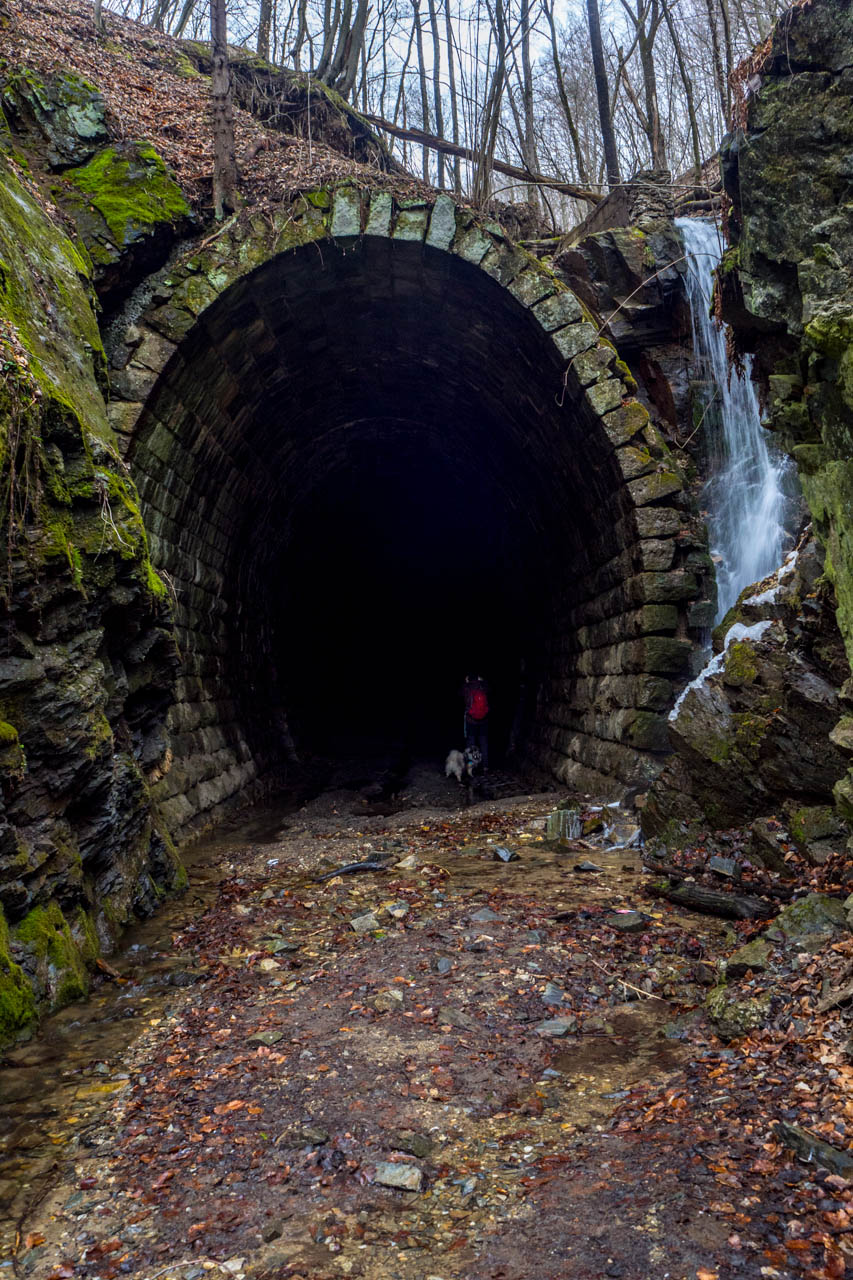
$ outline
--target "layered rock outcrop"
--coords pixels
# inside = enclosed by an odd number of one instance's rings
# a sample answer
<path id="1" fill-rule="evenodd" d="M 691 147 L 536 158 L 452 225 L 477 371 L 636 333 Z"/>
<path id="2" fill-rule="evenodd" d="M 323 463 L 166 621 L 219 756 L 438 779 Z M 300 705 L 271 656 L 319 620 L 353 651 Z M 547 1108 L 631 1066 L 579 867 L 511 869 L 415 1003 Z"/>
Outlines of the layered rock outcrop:
<path id="1" fill-rule="evenodd" d="M 846 0 L 821 0 L 816 4 L 795 6 L 782 17 L 768 43 L 746 67 L 749 97 L 743 104 L 743 127 L 732 136 L 723 152 L 724 183 L 731 205 L 728 222 L 731 244 L 720 276 L 724 315 L 733 326 L 741 348 L 755 353 L 757 373 L 764 387 L 768 424 L 797 463 L 803 490 L 826 554 L 826 572 L 836 592 L 838 621 L 849 659 L 853 659 L 853 215 L 853 110 L 853 17 Z M 838 780 L 834 793 L 844 815 L 853 818 L 853 777 L 848 773 Z M 849 714 L 833 734 L 837 747 L 849 753 L 853 745 Z M 842 692 L 842 710 L 851 708 L 849 684 Z"/>
<path id="2" fill-rule="evenodd" d="M 133 915 L 151 911 L 163 893 L 180 882 L 181 872 L 170 838 L 150 803 L 148 781 L 164 764 L 163 720 L 177 661 L 164 586 L 151 565 L 135 489 L 120 459 L 105 414 L 106 365 L 94 312 L 89 259 L 48 216 L 7 159 L 0 157 L 0 405 L 2 412 L 2 501 L 7 517 L 0 556 L 3 636 L 0 675 L 0 1042 L 26 1026 L 37 1006 L 56 1006 L 87 991 L 87 966 Z"/>
<path id="3" fill-rule="evenodd" d="M 843 643 L 835 621 L 833 594 L 823 577 L 823 553 L 813 538 L 808 538 L 773 577 L 746 589 L 714 634 L 716 655 L 680 696 L 670 715 L 670 738 L 674 750 L 652 790 L 642 817 L 645 834 L 672 842 L 682 840 L 686 830 L 734 827 L 763 816 L 782 815 L 805 851 L 823 836 L 842 837 L 831 809 L 834 786 L 845 771 L 845 758 L 831 738 L 842 708 L 839 689 L 849 670 Z"/>

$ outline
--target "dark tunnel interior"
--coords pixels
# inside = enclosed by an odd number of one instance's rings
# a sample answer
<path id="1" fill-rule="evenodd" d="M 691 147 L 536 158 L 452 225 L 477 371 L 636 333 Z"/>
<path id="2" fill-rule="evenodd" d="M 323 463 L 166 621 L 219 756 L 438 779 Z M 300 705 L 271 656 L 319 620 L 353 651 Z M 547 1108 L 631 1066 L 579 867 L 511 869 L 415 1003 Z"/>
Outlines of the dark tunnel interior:
<path id="1" fill-rule="evenodd" d="M 284 679 L 282 700 L 289 708 L 294 738 L 311 749 L 354 754 L 394 743 L 412 756 L 440 756 L 463 743 L 461 686 L 466 673 L 482 675 L 490 690 L 490 743 L 493 762 L 504 761 L 518 737 L 525 710 L 526 668 L 540 628 L 544 586 L 521 518 L 475 460 L 461 467 L 445 456 L 389 442 L 358 449 L 346 470 L 333 472 L 301 507 L 274 575 L 282 588 L 274 628 L 274 650 Z"/>

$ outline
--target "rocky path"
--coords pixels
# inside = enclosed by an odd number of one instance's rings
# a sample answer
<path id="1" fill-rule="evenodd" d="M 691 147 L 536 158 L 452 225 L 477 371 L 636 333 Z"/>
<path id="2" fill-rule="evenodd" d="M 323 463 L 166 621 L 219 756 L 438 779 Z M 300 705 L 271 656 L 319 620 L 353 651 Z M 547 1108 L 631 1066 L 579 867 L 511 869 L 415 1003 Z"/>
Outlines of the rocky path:
<path id="1" fill-rule="evenodd" d="M 704 1001 L 718 955 L 740 941 L 728 926 L 647 897 L 637 853 L 543 840 L 554 797 L 515 798 L 454 812 L 434 808 L 356 823 L 329 795 L 274 836 L 218 848 L 219 893 L 172 937 L 168 962 L 181 983 L 149 1011 L 129 1048 L 77 1071 L 72 1115 L 52 1115 L 59 1166 L 21 1213 L 0 1276 L 161 1280 L 364 1277 L 368 1280 L 582 1280 L 597 1278 L 844 1276 L 850 1184 L 837 1174 L 797 1164 L 770 1129 L 774 1117 L 803 1118 L 796 1104 L 823 1097 L 816 1079 L 827 1067 L 788 1041 L 725 1047 L 692 1011 Z M 367 859 L 383 868 L 315 880 L 338 866 Z M 119 967 L 133 980 L 132 952 Z"/>

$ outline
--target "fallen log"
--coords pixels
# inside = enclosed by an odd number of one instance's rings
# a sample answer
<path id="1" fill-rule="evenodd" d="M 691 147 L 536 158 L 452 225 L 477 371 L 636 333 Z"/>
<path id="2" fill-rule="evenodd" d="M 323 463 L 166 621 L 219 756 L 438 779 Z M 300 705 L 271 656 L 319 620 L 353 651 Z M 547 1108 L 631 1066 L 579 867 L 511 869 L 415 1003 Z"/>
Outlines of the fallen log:
<path id="1" fill-rule="evenodd" d="M 853 1178 L 853 1152 L 840 1150 L 830 1145 L 809 1131 L 785 1121 L 776 1121 L 773 1127 L 778 1138 L 802 1159 L 847 1179 Z"/>
<path id="2" fill-rule="evenodd" d="M 361 117 L 371 125 L 396 137 L 414 142 L 429 149 L 445 154 L 459 157 L 471 163 L 477 163 L 481 158 L 480 153 L 467 147 L 449 141 L 419 129 L 401 126 L 374 115 L 366 113 Z M 523 183 L 548 188 L 595 205 L 602 202 L 603 196 L 599 193 L 555 177 L 539 174 L 509 163 L 492 158 L 488 166 L 495 171 L 513 178 Z"/>
<path id="3" fill-rule="evenodd" d="M 845 985 L 830 991 L 816 1004 L 816 1012 L 823 1013 L 835 1007 L 840 1005 L 853 998 L 853 982 L 849 982 Z"/>
<path id="4" fill-rule="evenodd" d="M 683 882 L 676 886 L 665 880 L 650 883 L 649 888 L 653 896 L 661 897 L 677 905 L 693 910 L 729 919 L 762 919 L 770 917 L 776 912 L 774 906 L 760 898 L 711 889 L 701 885 Z"/>
<path id="5" fill-rule="evenodd" d="M 643 866 L 644 870 L 660 876 L 666 876 L 676 884 L 684 882 L 686 877 L 691 876 L 702 875 L 702 867 L 686 868 L 660 860 L 656 860 L 650 854 L 643 854 Z M 787 903 L 793 900 L 797 888 L 787 885 L 775 884 L 761 888 L 765 896 L 782 903 Z"/>

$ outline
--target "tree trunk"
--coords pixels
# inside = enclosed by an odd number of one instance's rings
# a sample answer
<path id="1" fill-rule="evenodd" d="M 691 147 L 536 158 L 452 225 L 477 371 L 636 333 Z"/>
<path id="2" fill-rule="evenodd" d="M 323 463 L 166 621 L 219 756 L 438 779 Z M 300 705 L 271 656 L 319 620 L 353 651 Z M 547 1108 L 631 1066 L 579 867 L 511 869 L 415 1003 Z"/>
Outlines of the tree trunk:
<path id="1" fill-rule="evenodd" d="M 420 90 L 422 114 L 422 126 L 425 133 L 431 133 L 428 91 L 422 28 L 420 17 L 420 0 L 412 0 L 413 6 Z M 424 148 L 422 169 L 424 182 L 428 184 L 430 180 L 429 169 L 429 152 Z"/>
<path id="2" fill-rule="evenodd" d="M 94 0 L 94 23 L 97 34 L 105 34 L 105 25 L 102 10 L 102 0 Z"/>
<path id="3" fill-rule="evenodd" d="M 608 185 L 611 189 L 621 181 L 618 154 L 610 109 L 609 90 L 601 36 L 598 0 L 586 0 L 596 93 Z"/>
<path id="4" fill-rule="evenodd" d="M 573 113 L 569 103 L 560 61 L 556 29 L 554 18 L 553 0 L 543 0 L 543 7 L 550 27 L 552 57 L 557 87 L 565 120 L 573 146 L 579 179 L 584 185 L 589 182 L 580 140 Z"/>
<path id="5" fill-rule="evenodd" d="M 459 116 L 454 55 L 455 46 L 450 13 L 450 0 L 445 1 L 445 29 L 448 53 L 448 72 L 450 96 L 452 129 L 452 140 L 454 144 L 459 145 Z M 454 192 L 458 195 L 462 195 L 461 161 L 458 155 L 454 157 Z"/>
<path id="6" fill-rule="evenodd" d="M 433 96 L 435 119 L 435 131 L 441 137 L 444 133 L 444 125 L 441 92 L 441 68 L 440 45 L 436 4 L 436 0 L 428 0 L 428 6 L 433 48 Z M 444 188 L 444 155 L 440 151 L 437 155 L 437 176 L 436 185 L 440 188 Z"/>
<path id="7" fill-rule="evenodd" d="M 369 14 L 368 0 L 358 0 L 355 19 L 351 30 L 348 34 L 345 52 L 340 74 L 337 80 L 336 87 L 343 97 L 348 98 L 352 92 L 357 75 L 359 63 L 364 47 L 366 27 Z"/>
<path id="8" fill-rule="evenodd" d="M 343 4 L 337 40 L 337 46 L 326 79 L 330 86 L 336 86 L 342 73 L 348 50 L 352 19 L 352 0 L 343 0 Z"/>
<path id="9" fill-rule="evenodd" d="M 180 39 L 183 35 L 186 27 L 196 7 L 197 0 L 185 0 L 185 2 L 175 29 L 173 33 L 176 39 Z"/>
<path id="10" fill-rule="evenodd" d="M 646 16 L 644 12 L 638 44 L 643 80 L 652 167 L 656 169 L 665 169 L 667 164 L 665 147 L 661 127 L 657 90 L 656 72 L 654 60 L 654 41 L 657 23 L 652 19 L 646 26 Z"/>
<path id="11" fill-rule="evenodd" d="M 258 33 L 257 38 L 257 52 L 259 56 L 268 61 L 270 56 L 270 31 L 272 12 L 272 0 L 260 0 Z"/>
<path id="12" fill-rule="evenodd" d="M 723 25 L 725 56 L 725 90 L 726 112 L 726 124 L 730 120 L 731 112 L 731 76 L 734 69 L 734 61 L 728 0 L 720 0 L 720 9 Z"/>
<path id="13" fill-rule="evenodd" d="M 325 0 L 324 7 L 324 40 L 319 61 L 315 73 L 317 79 L 325 80 L 331 61 L 334 45 L 335 35 L 340 17 L 340 0 L 334 0 L 334 16 L 332 12 L 332 0 Z"/>
<path id="14" fill-rule="evenodd" d="M 728 118 L 728 96 L 719 44 L 717 25 L 713 7 L 713 0 L 705 0 L 706 9 L 711 37 L 712 51 L 716 85 L 721 106 L 722 118 L 725 123 Z"/>
<path id="15" fill-rule="evenodd" d="M 301 53 L 307 30 L 307 0 L 299 0 L 298 9 L 298 19 L 297 28 L 291 52 L 294 67 L 298 72 L 301 68 Z"/>
<path id="16" fill-rule="evenodd" d="M 232 97 L 227 45 L 227 23 L 226 0 L 210 0 L 212 60 L 212 100 L 214 159 L 213 190 L 214 209 L 217 220 L 221 220 L 226 212 L 234 212 L 237 200 L 237 177 Z"/>
<path id="17" fill-rule="evenodd" d="M 701 146 L 696 115 L 692 80 L 688 73 L 683 55 L 683 51 L 669 7 L 670 0 L 661 0 L 662 10 L 672 42 L 684 90 L 690 127 L 694 165 L 694 180 L 697 184 L 701 180 L 702 164 Z"/>
<path id="18" fill-rule="evenodd" d="M 520 143 L 524 167 L 533 173 L 539 169 L 536 149 L 533 98 L 533 83 L 530 53 L 530 17 L 529 0 L 521 0 L 520 24 L 521 28 L 521 51 L 523 127 Z M 538 191 L 535 185 L 529 185 L 527 189 L 527 201 L 537 209 L 539 205 Z"/>
<path id="19" fill-rule="evenodd" d="M 484 112 L 480 147 L 474 176 L 473 197 L 475 203 L 483 207 L 488 199 L 502 105 L 506 71 L 507 40 L 503 0 L 496 0 L 493 27 L 496 44 L 496 63 Z"/>

